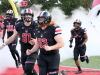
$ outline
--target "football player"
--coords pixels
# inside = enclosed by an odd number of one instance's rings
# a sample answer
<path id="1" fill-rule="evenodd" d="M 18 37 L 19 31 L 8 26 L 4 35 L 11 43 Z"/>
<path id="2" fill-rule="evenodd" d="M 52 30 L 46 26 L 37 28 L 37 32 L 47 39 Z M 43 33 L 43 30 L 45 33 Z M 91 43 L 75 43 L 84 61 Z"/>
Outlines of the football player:
<path id="1" fill-rule="evenodd" d="M 15 37 L 16 39 L 19 34 L 20 39 L 21 49 L 21 61 L 24 72 L 24 74 L 23 75 L 27 74 L 28 75 L 37 75 L 36 70 L 35 72 L 34 65 L 37 58 L 38 52 L 37 50 L 36 52 L 31 54 L 32 55 L 27 55 L 26 52 L 27 49 L 31 49 L 35 43 L 35 37 L 36 39 L 35 34 L 35 27 L 37 26 L 37 22 L 36 24 L 33 20 L 34 15 L 32 10 L 30 9 L 25 9 L 24 15 L 25 19 L 25 22 L 20 22 L 14 27 L 16 28 L 16 32 L 8 39 L 7 40 L 0 48 L 1 49 L 6 45 L 10 44 L 14 39 L 15 41 Z"/>
<path id="2" fill-rule="evenodd" d="M 15 22 L 16 24 L 17 18 L 12 17 L 14 16 L 13 10 L 7 10 L 6 15 L 6 19 L 4 19 L 3 23 L 4 25 L 3 32 L 3 36 L 2 39 L 4 44 L 4 39 L 6 31 L 7 29 L 7 38 L 8 38 L 14 34 Z M 19 68 L 20 63 L 21 63 L 19 54 L 17 50 L 16 49 L 18 38 L 16 38 L 13 42 L 8 45 L 9 48 L 13 58 L 14 58 L 16 65 L 17 68 Z M 16 56 L 17 56 L 17 57 L 16 58 Z M 17 59 L 18 59 L 18 60 L 17 61 Z"/>
<path id="3" fill-rule="evenodd" d="M 88 41 L 88 37 L 86 32 L 87 32 L 86 28 L 82 28 L 81 25 L 81 21 L 78 19 L 76 19 L 73 23 L 74 27 L 71 31 L 70 46 L 69 44 L 70 49 L 72 46 L 73 38 L 75 38 L 75 42 L 74 53 L 74 57 L 75 63 L 78 68 L 78 72 L 77 70 L 76 74 L 81 73 L 82 73 L 82 71 L 80 65 L 78 61 L 78 57 L 80 54 L 80 58 L 81 62 L 87 61 L 85 62 L 89 63 L 89 61 L 88 56 L 85 56 L 86 48 L 86 44 L 84 44 Z"/>
<path id="4" fill-rule="evenodd" d="M 17 22 L 16 20 L 16 24 L 20 22 L 24 22 L 25 21 L 24 10 L 22 10 L 21 13 L 21 20 L 20 18 Z"/>
<path id="5" fill-rule="evenodd" d="M 50 19 L 52 18 L 50 14 L 50 13 L 46 11 L 42 11 L 42 13 L 41 11 L 38 17 L 38 21 L 39 27 L 36 28 L 36 38 L 37 36 L 36 41 L 36 43 L 32 49 L 27 49 L 27 55 L 29 55 L 39 50 L 40 48 L 40 52 L 38 61 L 39 71 L 39 75 L 47 75 L 47 73 L 50 75 L 58 75 L 59 67 L 60 60 L 59 49 L 64 46 L 64 42 L 62 37 L 61 34 L 62 29 L 56 24 L 55 23 L 55 22 Z"/>

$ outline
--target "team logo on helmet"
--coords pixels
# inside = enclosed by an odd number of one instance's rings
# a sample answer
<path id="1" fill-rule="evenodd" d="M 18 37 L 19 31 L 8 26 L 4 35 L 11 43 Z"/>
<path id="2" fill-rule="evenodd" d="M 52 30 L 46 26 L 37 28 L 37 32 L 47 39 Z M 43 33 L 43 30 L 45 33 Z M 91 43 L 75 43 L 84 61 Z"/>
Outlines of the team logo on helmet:
<path id="1" fill-rule="evenodd" d="M 8 19 L 12 19 L 14 14 L 13 11 L 14 10 L 7 10 L 6 15 L 7 20 Z"/>
<path id="2" fill-rule="evenodd" d="M 32 10 L 28 8 L 29 9 L 25 9 L 24 11 L 25 20 L 25 21 L 30 22 L 33 20 L 34 15 Z M 31 19 L 30 17 L 26 17 L 25 15 L 28 14 L 32 15 Z"/>
<path id="3" fill-rule="evenodd" d="M 74 28 L 75 27 L 75 23 L 78 23 L 80 28 L 81 24 L 81 21 L 78 19 L 76 19 L 73 23 Z"/>
<path id="4" fill-rule="evenodd" d="M 38 23 L 41 25 L 45 24 L 49 24 L 51 21 L 51 14 L 50 13 L 46 11 L 42 11 L 42 13 L 41 11 L 38 17 L 37 16 L 38 20 Z M 39 22 L 39 18 L 45 18 L 43 22 Z"/>

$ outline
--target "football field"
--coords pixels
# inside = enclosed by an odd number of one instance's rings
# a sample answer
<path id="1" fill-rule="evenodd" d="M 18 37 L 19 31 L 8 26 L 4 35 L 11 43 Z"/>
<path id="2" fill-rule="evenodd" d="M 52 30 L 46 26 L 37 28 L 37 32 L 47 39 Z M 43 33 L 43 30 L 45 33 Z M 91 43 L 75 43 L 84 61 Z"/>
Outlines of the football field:
<path id="1" fill-rule="evenodd" d="M 86 62 L 80 62 L 79 60 L 83 73 L 77 75 L 99 75 L 100 75 L 100 59 L 99 61 L 100 57 L 100 56 L 93 56 L 89 57 L 90 61 L 88 65 Z M 76 75 L 75 72 L 78 70 L 76 66 L 75 65 L 73 58 L 65 60 L 60 63 L 61 66 L 59 68 L 59 72 L 60 74 L 62 70 L 65 70 L 67 75 Z M 16 69 L 18 68 L 12 67 L 8 67 L 6 70 L 2 71 L 2 73 L 0 75 L 22 75 L 23 74 L 23 70 L 21 66 L 19 67 L 21 68 Z M 39 70 L 37 64 L 36 64 L 34 68 L 36 69 L 37 73 L 39 73 Z"/>

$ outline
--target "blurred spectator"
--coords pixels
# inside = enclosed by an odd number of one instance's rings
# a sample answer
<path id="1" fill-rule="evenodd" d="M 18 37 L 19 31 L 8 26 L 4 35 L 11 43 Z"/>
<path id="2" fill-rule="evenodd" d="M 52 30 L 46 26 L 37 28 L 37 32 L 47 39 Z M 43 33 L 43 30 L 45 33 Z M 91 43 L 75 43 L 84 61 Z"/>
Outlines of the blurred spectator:
<path id="1" fill-rule="evenodd" d="M 2 22 L 3 24 L 3 19 L 6 18 L 1 15 L 0 16 L 0 37 L 2 37 L 3 26 Z"/>

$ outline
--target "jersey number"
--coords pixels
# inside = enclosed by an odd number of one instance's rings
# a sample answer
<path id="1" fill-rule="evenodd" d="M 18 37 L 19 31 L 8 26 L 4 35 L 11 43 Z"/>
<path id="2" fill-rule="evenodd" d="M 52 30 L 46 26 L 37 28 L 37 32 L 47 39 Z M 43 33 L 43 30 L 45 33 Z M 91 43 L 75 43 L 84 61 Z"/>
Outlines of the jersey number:
<path id="1" fill-rule="evenodd" d="M 22 36 L 23 39 L 21 40 L 26 43 L 30 41 L 31 37 L 31 34 L 29 34 L 23 33 Z"/>
<path id="2" fill-rule="evenodd" d="M 13 25 L 7 25 L 7 31 L 13 31 Z"/>
<path id="3" fill-rule="evenodd" d="M 38 41 L 40 45 L 40 48 L 45 48 L 45 46 L 49 45 L 47 43 L 47 39 L 43 38 L 44 39 L 38 38 Z M 42 45 L 42 43 L 43 43 L 43 44 Z"/>

